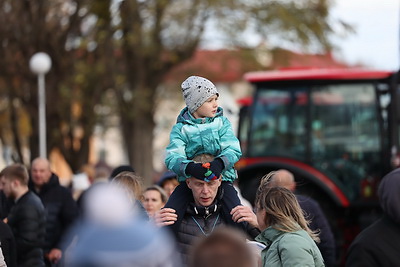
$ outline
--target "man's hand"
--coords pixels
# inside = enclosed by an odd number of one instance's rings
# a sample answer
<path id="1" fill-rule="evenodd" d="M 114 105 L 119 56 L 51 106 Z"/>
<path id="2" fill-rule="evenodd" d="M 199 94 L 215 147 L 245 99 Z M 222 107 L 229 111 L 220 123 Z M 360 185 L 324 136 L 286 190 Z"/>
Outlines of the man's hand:
<path id="1" fill-rule="evenodd" d="M 230 213 L 232 216 L 233 221 L 237 222 L 238 223 L 243 222 L 247 222 L 254 227 L 258 228 L 258 224 L 256 215 L 255 214 L 250 207 L 246 206 L 239 205 L 232 209 Z"/>
<path id="2" fill-rule="evenodd" d="M 170 208 L 164 208 L 162 209 L 157 211 L 154 216 L 154 221 L 156 225 L 160 227 L 174 224 L 177 219 L 177 215 L 175 210 Z"/>
<path id="3" fill-rule="evenodd" d="M 52 263 L 56 263 L 61 259 L 62 255 L 62 251 L 60 249 L 54 248 L 52 249 L 51 249 L 49 253 L 46 256 L 48 260 Z"/>

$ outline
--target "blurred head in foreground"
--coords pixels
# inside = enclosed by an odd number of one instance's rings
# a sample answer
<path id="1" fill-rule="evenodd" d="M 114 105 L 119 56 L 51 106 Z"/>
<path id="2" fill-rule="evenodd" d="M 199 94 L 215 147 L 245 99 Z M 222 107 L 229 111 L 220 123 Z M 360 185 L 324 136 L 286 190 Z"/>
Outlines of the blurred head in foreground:
<path id="1" fill-rule="evenodd" d="M 205 236 L 195 244 L 191 251 L 190 267 L 251 267 L 255 266 L 256 258 L 250 248 L 246 243 L 246 239 L 242 232 L 239 232 L 235 229 L 221 227 L 212 232 L 209 236 Z"/>
<path id="2" fill-rule="evenodd" d="M 116 175 L 110 182 L 121 187 L 125 189 L 132 200 L 137 200 L 142 201 L 143 199 L 143 178 L 133 172 L 127 171 L 123 171 Z"/>
<path id="3" fill-rule="evenodd" d="M 66 266 L 94 266 L 98 267 L 113 266 L 141 266 L 146 267 L 165 266 L 169 267 L 182 266 L 176 253 L 176 249 L 174 241 L 162 228 L 158 228 L 149 222 L 142 220 L 133 206 L 130 194 L 117 185 L 111 183 L 99 186 L 89 193 L 86 204 L 88 215 L 84 221 L 79 224 L 72 230 L 70 240 L 75 239 L 66 251 Z"/>

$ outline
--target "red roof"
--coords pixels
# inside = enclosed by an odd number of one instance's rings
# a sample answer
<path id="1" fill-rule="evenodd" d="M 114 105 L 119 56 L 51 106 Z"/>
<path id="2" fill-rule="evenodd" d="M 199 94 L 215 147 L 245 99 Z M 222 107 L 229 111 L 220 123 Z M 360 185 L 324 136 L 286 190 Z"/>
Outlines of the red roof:
<path id="1" fill-rule="evenodd" d="M 300 53 L 280 48 L 276 48 L 271 51 L 273 55 L 273 61 L 271 65 L 271 69 L 277 69 L 286 67 L 295 68 L 313 67 L 314 68 L 346 68 L 351 67 L 347 64 L 339 61 L 333 57 L 331 53 L 317 54 L 308 54 Z"/>
<path id="2" fill-rule="evenodd" d="M 244 73 L 255 70 L 260 70 L 262 69 L 259 63 L 255 60 L 254 56 L 247 51 L 222 49 L 220 50 L 197 50 L 192 58 L 176 67 L 166 76 L 166 81 L 182 81 L 191 75 L 197 75 L 206 77 L 214 82 L 232 82 L 240 80 L 243 78 Z"/>
<path id="3" fill-rule="evenodd" d="M 270 51 L 272 60 L 268 67 L 263 67 L 257 60 L 254 52 L 257 48 L 253 50 L 240 49 L 232 50 L 225 49 L 215 50 L 200 50 L 196 51 L 193 57 L 185 62 L 176 67 L 166 76 L 165 81 L 170 82 L 182 81 L 191 75 L 197 75 L 206 77 L 214 82 L 233 82 L 242 80 L 245 73 L 252 71 L 276 69 L 288 67 L 293 68 L 302 68 L 306 67 L 323 68 L 348 68 L 349 66 L 334 59 L 330 53 L 326 54 L 302 54 L 291 51 L 278 48 Z"/>

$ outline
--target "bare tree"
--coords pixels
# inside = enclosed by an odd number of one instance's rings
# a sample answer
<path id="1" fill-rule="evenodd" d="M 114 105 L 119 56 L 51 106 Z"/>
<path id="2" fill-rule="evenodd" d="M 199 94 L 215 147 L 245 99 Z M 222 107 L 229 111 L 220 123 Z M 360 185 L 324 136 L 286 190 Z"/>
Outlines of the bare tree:
<path id="1" fill-rule="evenodd" d="M 0 23 L 5 26 L 0 28 L 0 37 L 2 44 L 0 51 L 0 78 L 2 82 L 0 88 L 8 97 L 10 120 L 11 126 L 20 119 L 14 111 L 13 104 L 16 98 L 22 103 L 29 115 L 32 130 L 30 136 L 30 146 L 31 158 L 38 156 L 38 128 L 36 76 L 29 71 L 28 64 L 32 55 L 40 50 L 49 54 L 52 60 L 52 67 L 46 78 L 46 93 L 47 105 L 46 109 L 48 152 L 54 149 L 60 150 L 74 171 L 88 161 L 89 145 L 89 139 L 92 135 L 96 117 L 93 108 L 101 99 L 102 91 L 108 86 L 105 77 L 107 63 L 103 61 L 97 61 L 97 58 L 105 58 L 107 42 L 102 40 L 97 44 L 99 38 L 107 30 L 100 26 L 96 27 L 100 22 L 109 27 L 107 12 L 110 3 L 105 0 L 105 9 L 96 9 L 95 2 L 82 0 L 70 1 L 57 0 L 53 1 L 19 1 L 3 0 L 0 6 Z M 23 161 L 21 149 L 21 137 L 16 127 L 12 127 L 14 148 L 18 151 L 19 161 Z M 89 16 L 96 17 L 95 22 L 91 21 Z"/>
<path id="2" fill-rule="evenodd" d="M 121 47 L 126 83 L 122 86 L 117 88 L 123 134 L 130 162 L 141 175 L 147 178 L 149 183 L 152 176 L 152 147 L 154 123 L 153 116 L 155 105 L 155 93 L 163 78 L 173 67 L 190 58 L 201 42 L 206 27 L 211 23 L 219 28 L 222 40 L 226 40 L 226 44 L 232 46 L 242 46 L 246 45 L 241 34 L 246 29 L 250 28 L 268 40 L 269 36 L 283 36 L 289 41 L 295 41 L 301 46 L 317 45 L 322 50 L 330 49 L 330 43 L 328 37 L 332 32 L 332 28 L 328 22 L 329 0 L 248 1 L 186 0 L 171 1 L 165 0 L 125 0 L 119 2 L 119 12 L 121 35 L 122 42 Z"/>
<path id="3" fill-rule="evenodd" d="M 32 158 L 38 155 L 37 132 L 37 101 L 36 78 L 28 69 L 29 58 L 36 52 L 45 51 L 52 57 L 53 67 L 46 77 L 48 150 L 59 149 L 75 172 L 87 160 L 89 151 L 89 139 L 98 120 L 94 107 L 102 103 L 105 90 L 112 87 L 116 93 L 123 136 L 131 165 L 150 183 L 153 171 L 152 158 L 155 100 L 155 94 L 165 75 L 174 67 L 190 58 L 202 42 L 205 30 L 211 27 L 218 29 L 219 38 L 228 46 L 235 47 L 248 45 L 242 33 L 249 28 L 269 42 L 272 36 L 296 43 L 303 47 L 317 47 L 322 50 L 331 49 L 329 37 L 332 32 L 332 22 L 329 18 L 330 0 L 284 0 L 278 1 L 256 0 L 173 0 L 113 0 L 62 0 L 24 1 L 2 0 L 0 4 L 0 38 L 2 46 L 0 50 L 0 93 L 6 96 L 9 120 L 13 134 L 11 139 L 19 161 L 23 160 L 21 147 L 28 135 Z M 21 134 L 17 121 L 21 119 L 17 107 L 19 102 L 30 118 L 31 131 Z M 347 27 L 345 23 L 339 22 L 342 26 Z"/>

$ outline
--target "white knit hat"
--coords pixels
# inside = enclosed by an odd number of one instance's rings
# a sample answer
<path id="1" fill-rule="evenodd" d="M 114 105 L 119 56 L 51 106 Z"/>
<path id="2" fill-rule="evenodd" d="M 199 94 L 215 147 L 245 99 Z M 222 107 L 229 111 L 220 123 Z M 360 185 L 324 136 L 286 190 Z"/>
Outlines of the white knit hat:
<path id="1" fill-rule="evenodd" d="M 184 99 L 190 113 L 194 112 L 209 98 L 214 95 L 219 95 L 216 86 L 212 82 L 205 78 L 197 76 L 190 76 L 181 84 Z"/>

